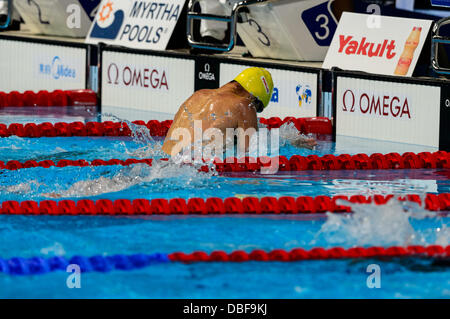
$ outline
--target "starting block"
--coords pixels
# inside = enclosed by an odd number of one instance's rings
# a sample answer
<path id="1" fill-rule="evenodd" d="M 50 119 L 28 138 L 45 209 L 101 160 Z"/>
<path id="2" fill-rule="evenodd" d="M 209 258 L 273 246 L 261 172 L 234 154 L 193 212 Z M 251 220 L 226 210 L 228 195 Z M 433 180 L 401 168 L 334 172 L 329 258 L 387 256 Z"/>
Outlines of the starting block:
<path id="1" fill-rule="evenodd" d="M 30 33 L 37 34 L 76 37 L 86 37 L 100 2 L 100 0 L 13 0 L 14 7 L 23 19 L 27 28 Z"/>
<path id="2" fill-rule="evenodd" d="M 331 8 L 332 1 L 324 0 L 280 0 L 276 1 L 260 0 L 252 0 L 242 1 L 233 5 L 231 16 L 219 16 L 211 14 L 195 12 L 194 5 L 199 0 L 191 0 L 189 4 L 187 25 L 188 41 L 192 47 L 222 51 L 231 51 L 236 43 L 236 34 L 238 34 L 251 54 L 256 57 L 303 61 L 323 61 L 337 27 L 337 20 L 333 14 Z M 219 45 L 201 42 L 194 39 L 193 25 L 192 20 L 213 20 L 230 24 L 230 41 Z"/>

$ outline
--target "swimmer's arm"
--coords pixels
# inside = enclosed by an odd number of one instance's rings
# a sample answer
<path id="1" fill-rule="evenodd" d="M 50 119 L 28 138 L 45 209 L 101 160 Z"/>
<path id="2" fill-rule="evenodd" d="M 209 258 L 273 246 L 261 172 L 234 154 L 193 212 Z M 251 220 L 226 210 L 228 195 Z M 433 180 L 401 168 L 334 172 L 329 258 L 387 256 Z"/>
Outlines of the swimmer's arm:
<path id="1" fill-rule="evenodd" d="M 181 105 L 178 110 L 174 117 L 172 124 L 167 133 L 165 141 L 170 140 L 173 130 L 177 128 L 182 114 L 185 112 L 185 108 L 186 104 L 192 97 L 191 97 L 182 104 Z"/>
<path id="2" fill-rule="evenodd" d="M 293 146 L 300 148 L 314 149 L 317 145 L 317 141 L 313 138 L 312 137 L 308 137 L 301 135 L 295 139 L 290 142 Z"/>
<path id="3" fill-rule="evenodd" d="M 258 131 L 258 125 L 256 113 L 252 114 L 252 113 L 248 114 L 244 114 L 240 118 L 238 122 L 238 128 L 242 128 L 244 136 L 240 138 L 238 138 L 238 145 L 237 145 L 240 151 L 248 152 L 252 135 Z"/>
<path id="4" fill-rule="evenodd" d="M 162 147 L 162 151 L 167 154 L 172 156 L 180 151 L 178 150 L 173 151 L 174 146 L 179 142 L 179 133 L 177 136 L 173 136 L 174 131 L 181 126 L 183 126 L 183 122 L 182 117 L 183 113 L 187 111 L 187 105 L 198 98 L 198 96 L 202 95 L 203 92 L 197 91 L 183 103 L 180 106 L 177 112 L 174 117 L 172 124 L 167 133 Z"/>

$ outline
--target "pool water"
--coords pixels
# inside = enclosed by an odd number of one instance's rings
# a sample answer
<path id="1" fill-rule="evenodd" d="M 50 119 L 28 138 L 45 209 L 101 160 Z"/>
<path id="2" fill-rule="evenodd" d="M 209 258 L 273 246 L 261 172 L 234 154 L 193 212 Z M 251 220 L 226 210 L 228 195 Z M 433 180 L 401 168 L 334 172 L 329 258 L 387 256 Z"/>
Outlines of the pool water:
<path id="1" fill-rule="evenodd" d="M 447 244 L 450 238 L 448 214 L 429 212 L 414 206 L 406 214 L 402 203 L 392 202 L 388 206 L 355 205 L 353 214 L 325 214 L 294 216 L 113 216 L 0 216 L 0 254 L 1 258 L 42 256 L 107 255 L 161 252 L 161 253 L 223 250 L 229 252 L 234 250 L 311 248 L 316 247 L 393 246 Z M 81 289 L 69 289 L 66 284 L 69 273 L 58 272 L 35 276 L 15 276 L 0 274 L 0 298 L 27 297 L 114 298 L 450 298 L 450 272 L 448 267 L 431 260 L 409 259 L 308 261 L 289 263 L 274 262 L 266 263 L 250 262 L 246 263 L 158 264 L 139 270 L 81 274 Z M 0 202 L 11 200 L 111 199 L 216 197 L 349 195 L 450 193 L 449 169 L 280 172 L 268 176 L 257 173 L 201 173 L 194 167 L 156 160 L 152 167 L 142 164 L 128 166 L 31 168 L 14 171 L 0 170 Z M 17 160 L 23 162 L 27 160 L 93 159 L 161 158 L 161 139 L 112 137 L 22 138 L 14 137 L 0 138 L 0 161 Z M 405 152 L 431 151 L 425 147 L 343 137 L 334 142 L 328 137 L 322 137 L 316 150 L 297 149 L 289 145 L 289 129 L 283 137 L 279 154 L 289 157 L 293 155 L 309 155 Z M 381 289 L 370 289 L 367 285 L 369 264 L 379 264 L 382 274 Z"/>

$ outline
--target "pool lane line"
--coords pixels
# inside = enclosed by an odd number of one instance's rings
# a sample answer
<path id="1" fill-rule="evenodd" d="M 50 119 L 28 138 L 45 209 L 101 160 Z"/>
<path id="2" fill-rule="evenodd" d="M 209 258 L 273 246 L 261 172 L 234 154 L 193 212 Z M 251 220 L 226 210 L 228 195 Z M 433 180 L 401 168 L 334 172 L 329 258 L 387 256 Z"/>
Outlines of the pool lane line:
<path id="1" fill-rule="evenodd" d="M 341 195 L 331 197 L 327 196 L 316 196 L 315 198 L 308 196 L 292 197 L 288 196 L 278 197 L 247 197 L 243 198 L 231 197 L 224 199 L 213 197 L 205 199 L 201 198 L 191 198 L 187 200 L 180 198 L 165 199 L 159 198 L 150 200 L 146 199 L 118 199 L 113 201 L 108 199 L 100 199 L 95 201 L 87 199 L 77 201 L 69 200 L 56 201 L 52 200 L 46 200 L 39 202 L 29 200 L 21 202 L 15 201 L 4 201 L 0 207 L 0 215 L 47 215 L 51 216 L 68 215 L 74 216 L 83 215 L 123 216 L 144 215 L 248 215 L 274 214 L 287 215 L 327 213 L 346 213 L 351 212 L 350 204 L 366 204 L 385 205 L 393 199 L 415 203 L 430 211 L 450 211 L 450 193 L 436 194 L 428 194 L 423 198 L 418 195 L 405 195 L 401 196 L 387 195 L 376 195 L 367 197 L 362 195 L 345 196 Z M 351 202 L 346 206 L 346 201 Z"/>
<path id="2" fill-rule="evenodd" d="M 30 90 L 25 91 L 22 93 L 16 90 L 7 93 L 7 92 L 0 91 L 0 107 L 10 107 L 14 108 L 31 107 L 58 107 L 58 108 L 79 106 L 88 107 L 96 107 L 98 103 L 97 95 L 93 90 L 85 89 L 81 89 L 77 90 L 56 90 L 49 92 L 46 90 L 41 90 L 37 92 Z"/>
<path id="3" fill-rule="evenodd" d="M 423 152 L 416 154 L 411 152 L 407 152 L 401 155 L 398 153 L 390 153 L 386 154 L 376 153 L 370 155 L 364 154 L 348 155 L 350 154 L 343 154 L 336 156 L 332 154 L 322 156 L 312 155 L 306 156 L 294 155 L 289 158 L 282 156 L 269 157 L 265 156 L 256 158 L 250 157 L 239 158 L 230 157 L 223 160 L 216 158 L 212 163 L 206 164 L 211 161 L 203 160 L 205 165 L 196 164 L 199 171 L 208 172 L 213 170 L 219 173 L 232 172 L 255 172 L 266 170 L 275 172 L 298 171 L 304 171 L 311 170 L 318 171 L 341 170 L 353 170 L 428 169 L 450 169 L 450 152 L 438 151 L 433 153 L 427 152 Z M 37 167 L 47 168 L 54 167 L 67 167 L 104 166 L 119 165 L 126 166 L 136 164 L 145 164 L 152 166 L 155 159 L 135 159 L 131 158 L 126 160 L 112 159 L 108 160 L 96 159 L 90 162 L 82 159 L 78 160 L 60 160 L 56 163 L 51 160 L 46 160 L 40 161 L 30 160 L 23 162 L 12 160 L 5 163 L 0 160 L 0 169 L 14 170 Z M 170 161 L 167 157 L 158 161 Z M 190 163 L 180 164 L 183 165 L 193 165 Z"/>
<path id="4" fill-rule="evenodd" d="M 161 121 L 155 120 L 151 120 L 146 123 L 141 120 L 130 122 L 115 122 L 111 121 L 99 122 L 90 122 L 84 123 L 80 121 L 68 123 L 64 122 L 53 123 L 47 122 L 38 124 L 34 123 L 12 123 L 8 125 L 0 123 L 0 137 L 4 137 L 15 136 L 32 138 L 47 137 L 98 136 L 108 136 L 112 137 L 129 136 L 133 136 L 133 129 L 138 129 L 147 128 L 150 135 L 157 137 L 165 137 L 174 120 L 167 120 Z M 315 134 L 332 135 L 332 125 L 330 120 L 325 117 L 317 117 L 301 118 L 287 117 L 282 120 L 278 117 L 272 117 L 270 118 L 259 118 L 260 123 L 264 124 L 269 129 L 278 128 L 287 123 L 292 122 L 299 132 L 303 134 Z"/>
<path id="5" fill-rule="evenodd" d="M 115 270 L 121 270 L 128 271 L 145 268 L 154 265 L 169 263 L 181 263 L 185 264 L 213 262 L 229 263 L 260 262 L 295 262 L 311 260 L 334 260 L 357 259 L 379 259 L 406 258 L 426 258 L 448 262 L 450 255 L 450 246 L 445 247 L 436 245 L 426 246 L 391 247 L 387 248 L 379 247 L 358 247 L 346 249 L 340 247 L 328 248 L 314 248 L 307 250 L 298 247 L 289 251 L 281 249 L 276 249 L 268 252 L 258 249 L 249 253 L 241 250 L 237 250 L 230 253 L 223 251 L 214 251 L 210 253 L 199 251 L 189 253 L 177 252 L 169 254 L 161 253 L 105 256 L 99 255 L 89 257 L 81 256 L 75 256 L 69 259 L 63 256 L 59 256 L 47 258 L 39 257 L 26 258 L 16 257 L 5 259 L 0 258 L 0 273 L 12 275 L 38 275 L 58 271 L 68 271 L 68 265 L 78 265 L 80 272 L 107 272 Z"/>

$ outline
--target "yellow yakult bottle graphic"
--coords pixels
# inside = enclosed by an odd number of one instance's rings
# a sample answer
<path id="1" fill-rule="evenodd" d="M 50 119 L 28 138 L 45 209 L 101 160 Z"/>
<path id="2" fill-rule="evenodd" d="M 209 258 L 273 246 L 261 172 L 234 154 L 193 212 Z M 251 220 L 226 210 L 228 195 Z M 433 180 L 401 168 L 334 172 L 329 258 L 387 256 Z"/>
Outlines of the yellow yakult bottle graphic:
<path id="1" fill-rule="evenodd" d="M 399 60 L 394 74 L 403 76 L 407 74 L 411 65 L 414 55 L 415 51 L 418 46 L 422 29 L 421 27 L 414 27 L 411 33 L 407 39 L 405 44 L 404 49 Z"/>

